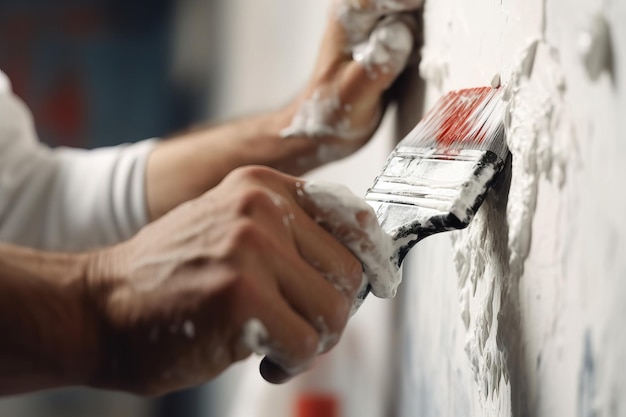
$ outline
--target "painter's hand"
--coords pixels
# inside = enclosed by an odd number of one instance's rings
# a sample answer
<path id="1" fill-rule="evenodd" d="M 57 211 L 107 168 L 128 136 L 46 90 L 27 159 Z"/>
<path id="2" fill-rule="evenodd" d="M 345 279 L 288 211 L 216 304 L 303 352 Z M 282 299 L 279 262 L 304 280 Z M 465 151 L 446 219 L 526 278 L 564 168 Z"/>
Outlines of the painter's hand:
<path id="1" fill-rule="evenodd" d="M 94 255 L 87 284 L 101 321 L 103 331 L 102 342 L 107 348 L 93 385 L 147 394 L 157 394 L 200 383 L 216 375 L 232 363 L 254 352 L 267 356 L 261 370 L 265 378 L 273 382 L 279 382 L 306 369 L 318 354 L 327 350 L 337 342 L 346 322 L 357 291 L 362 282 L 362 265 L 349 250 L 313 220 L 324 213 L 307 212 L 299 205 L 301 181 L 267 168 L 249 167 L 236 170 L 214 189 L 197 199 L 180 206 L 145 228 L 131 240 Z"/>
<path id="2" fill-rule="evenodd" d="M 308 161 L 298 160 L 302 172 L 330 161 L 346 156 L 360 147 L 371 137 L 382 117 L 384 106 L 383 94 L 404 68 L 413 49 L 415 22 L 411 15 L 404 13 L 421 6 L 422 0 L 335 0 L 332 4 L 329 21 L 312 79 L 301 95 L 285 111 L 288 124 L 282 132 L 285 137 L 307 137 L 319 143 L 317 154 Z M 298 172 L 298 168 L 286 167 L 289 172 Z"/>

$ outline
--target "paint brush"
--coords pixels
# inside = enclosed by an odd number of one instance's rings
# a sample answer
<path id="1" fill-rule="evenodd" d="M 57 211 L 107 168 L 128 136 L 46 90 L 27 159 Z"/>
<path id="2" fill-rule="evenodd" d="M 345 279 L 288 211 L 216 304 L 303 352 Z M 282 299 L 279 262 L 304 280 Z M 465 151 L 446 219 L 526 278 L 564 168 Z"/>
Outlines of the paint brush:
<path id="1" fill-rule="evenodd" d="M 431 235 L 468 226 L 497 176 L 502 171 L 508 152 L 505 139 L 504 120 L 505 106 L 502 100 L 504 88 L 481 87 L 454 91 L 444 95 L 407 136 L 398 144 L 389 157 L 381 173 L 367 193 L 365 199 L 374 209 L 382 229 L 393 237 L 395 252 L 393 259 L 399 267 L 410 249 L 418 242 Z M 363 298 L 370 289 L 362 292 Z"/>

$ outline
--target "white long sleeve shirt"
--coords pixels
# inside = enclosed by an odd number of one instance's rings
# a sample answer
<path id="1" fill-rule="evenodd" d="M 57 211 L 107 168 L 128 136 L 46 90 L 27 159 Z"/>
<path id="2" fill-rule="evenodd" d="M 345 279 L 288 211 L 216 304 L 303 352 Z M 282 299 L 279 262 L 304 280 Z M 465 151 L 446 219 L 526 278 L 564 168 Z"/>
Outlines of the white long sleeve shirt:
<path id="1" fill-rule="evenodd" d="M 8 78 L 0 70 L 0 241 L 42 249 L 60 251 L 78 251 L 111 244 L 127 239 L 137 232 L 148 221 L 145 194 L 145 170 L 147 158 L 154 145 L 154 140 L 93 150 L 83 150 L 67 148 L 50 148 L 39 141 L 34 126 L 32 115 L 23 102 L 12 93 Z"/>

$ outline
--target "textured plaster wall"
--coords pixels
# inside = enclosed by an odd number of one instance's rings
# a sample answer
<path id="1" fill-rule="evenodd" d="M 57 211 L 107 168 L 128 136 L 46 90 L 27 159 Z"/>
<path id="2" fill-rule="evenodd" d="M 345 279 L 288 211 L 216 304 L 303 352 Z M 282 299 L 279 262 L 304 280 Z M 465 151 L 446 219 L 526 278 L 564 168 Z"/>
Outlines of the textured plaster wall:
<path id="1" fill-rule="evenodd" d="M 430 238 L 419 244 L 407 262 L 402 292 L 399 410 L 402 416 L 626 416 L 626 303 L 626 227 L 621 218 L 626 211 L 624 154 L 626 150 L 624 138 L 626 107 L 626 5 L 623 1 L 541 0 L 429 0 L 425 12 L 425 41 L 420 72 L 427 82 L 426 104 L 452 89 L 488 84 L 496 73 L 510 88 L 507 125 L 512 164 L 495 191 L 491 194 L 468 230 Z M 594 56 L 605 47 L 611 51 L 611 59 Z M 604 21 L 608 43 L 599 38 Z"/>

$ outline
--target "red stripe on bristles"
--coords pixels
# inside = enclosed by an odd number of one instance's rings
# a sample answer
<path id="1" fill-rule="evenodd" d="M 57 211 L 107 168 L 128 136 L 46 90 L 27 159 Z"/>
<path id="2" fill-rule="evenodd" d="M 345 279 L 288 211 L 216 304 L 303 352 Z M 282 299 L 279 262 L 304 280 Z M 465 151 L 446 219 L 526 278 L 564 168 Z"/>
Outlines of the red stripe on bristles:
<path id="1" fill-rule="evenodd" d="M 482 129 L 476 130 L 476 120 L 474 116 L 494 90 L 489 87 L 456 91 L 445 96 L 439 106 L 437 106 L 439 116 L 442 120 L 435 138 L 438 144 L 444 148 L 448 148 L 457 143 L 471 141 L 477 143 L 481 143 L 485 137 L 485 133 Z"/>

